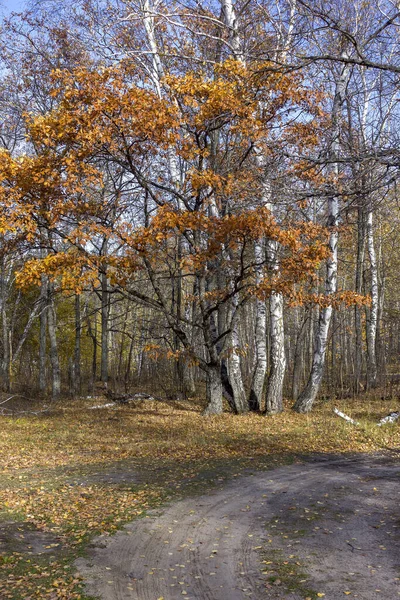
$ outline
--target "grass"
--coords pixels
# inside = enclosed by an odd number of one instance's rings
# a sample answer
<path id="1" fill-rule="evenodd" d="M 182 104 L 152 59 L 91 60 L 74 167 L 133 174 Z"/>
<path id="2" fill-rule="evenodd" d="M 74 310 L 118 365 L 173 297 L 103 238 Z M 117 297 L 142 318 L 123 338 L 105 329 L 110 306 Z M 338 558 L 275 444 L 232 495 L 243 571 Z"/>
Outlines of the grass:
<path id="1" fill-rule="evenodd" d="M 267 579 L 267 586 L 282 586 L 286 591 L 294 593 L 299 597 L 309 600 L 318 600 L 318 592 L 308 587 L 307 583 L 308 575 L 303 572 L 301 563 L 296 555 L 291 555 L 287 560 L 282 550 L 270 549 L 267 554 L 263 551 L 262 556 L 263 573 Z"/>
<path id="2" fill-rule="evenodd" d="M 78 400 L 39 416 L 1 417 L 0 462 L 0 540 L 2 523 L 8 523 L 8 530 L 14 530 L 18 544 L 6 539 L 3 555 L 0 559 L 0 597 L 11 600 L 60 599 L 76 600 L 84 597 L 81 584 L 74 571 L 73 560 L 83 552 L 95 534 L 110 534 L 127 522 L 145 515 L 146 511 L 179 496 L 200 491 L 251 468 L 269 467 L 293 461 L 298 456 L 311 453 L 332 453 L 389 452 L 400 448 L 400 429 L 398 424 L 376 427 L 376 422 L 396 407 L 393 402 L 369 399 L 355 402 L 343 401 L 321 403 L 310 416 L 294 414 L 288 408 L 283 414 L 272 417 L 257 415 L 235 416 L 227 414 L 211 418 L 201 417 L 201 402 L 146 402 L 138 406 L 121 406 L 114 409 L 87 410 L 94 400 Z M 51 535 L 55 543 L 47 548 L 31 549 L 24 542 L 25 531 L 22 525 L 29 525 L 30 536 Z M 359 427 L 354 427 L 333 414 L 333 405 L 361 422 Z"/>

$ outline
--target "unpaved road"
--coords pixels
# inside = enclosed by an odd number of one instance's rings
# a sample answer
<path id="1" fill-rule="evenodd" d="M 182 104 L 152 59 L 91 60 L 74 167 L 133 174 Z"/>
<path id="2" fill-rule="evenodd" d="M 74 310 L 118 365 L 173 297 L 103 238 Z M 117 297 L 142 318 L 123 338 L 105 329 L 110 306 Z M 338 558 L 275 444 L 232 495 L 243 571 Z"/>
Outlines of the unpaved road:
<path id="1" fill-rule="evenodd" d="M 342 600 L 346 597 L 362 600 L 394 600 L 400 597 L 400 461 L 361 456 L 357 458 L 330 457 L 242 476 L 205 495 L 179 501 L 160 512 L 134 522 L 112 537 L 97 539 L 89 557 L 77 560 L 77 567 L 86 580 L 88 592 L 104 600 L 190 600 L 296 599 L 315 598 L 317 593 L 326 600 Z"/>

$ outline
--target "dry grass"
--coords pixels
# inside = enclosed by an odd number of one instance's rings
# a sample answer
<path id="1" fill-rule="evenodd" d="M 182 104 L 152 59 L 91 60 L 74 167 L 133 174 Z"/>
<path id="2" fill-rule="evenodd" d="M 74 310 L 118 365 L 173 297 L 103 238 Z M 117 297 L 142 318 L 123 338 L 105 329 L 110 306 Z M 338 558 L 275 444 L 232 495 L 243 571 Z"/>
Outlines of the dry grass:
<path id="1" fill-rule="evenodd" d="M 308 415 L 298 415 L 287 409 L 283 414 L 269 417 L 254 414 L 236 417 L 228 413 L 214 418 L 202 418 L 200 406 L 189 402 L 144 402 L 139 407 L 121 406 L 111 409 L 87 410 L 94 400 L 77 401 L 39 417 L 2 418 L 2 434 L 0 442 L 0 473 L 9 473 L 16 469 L 32 469 L 65 465 L 78 466 L 137 457 L 150 459 L 167 458 L 178 460 L 204 458 L 241 456 L 245 454 L 262 455 L 266 453 L 361 452 L 378 451 L 383 448 L 400 448 L 399 428 L 395 426 L 374 427 L 378 420 L 397 407 L 393 401 L 368 400 L 325 402 Z M 359 429 L 349 425 L 333 414 L 333 405 L 362 422 Z"/>
<path id="2" fill-rule="evenodd" d="M 236 473 L 252 459 L 252 464 L 272 464 L 289 460 L 294 456 L 311 453 L 325 453 L 395 451 L 400 449 L 400 428 L 398 424 L 376 427 L 378 419 L 399 408 L 395 402 L 371 400 L 326 402 L 320 405 L 309 415 L 297 415 L 288 409 L 281 415 L 269 417 L 254 414 L 238 417 L 228 414 L 210 418 L 202 418 L 200 404 L 192 402 L 145 402 L 138 406 L 121 406 L 111 409 L 87 410 L 94 400 L 82 400 L 54 408 L 52 412 L 35 417 L 2 417 L 0 447 L 0 519 L 23 523 L 54 536 L 59 546 L 51 559 L 42 555 L 30 556 L 19 548 L 7 548 L 0 569 L 0 596 L 7 598 L 75 599 L 83 596 L 70 564 L 94 533 L 110 533 L 123 523 L 136 517 L 177 491 L 182 490 L 182 481 L 195 481 L 203 472 L 210 479 Z M 361 422 L 359 427 L 354 427 L 333 414 L 333 405 Z"/>

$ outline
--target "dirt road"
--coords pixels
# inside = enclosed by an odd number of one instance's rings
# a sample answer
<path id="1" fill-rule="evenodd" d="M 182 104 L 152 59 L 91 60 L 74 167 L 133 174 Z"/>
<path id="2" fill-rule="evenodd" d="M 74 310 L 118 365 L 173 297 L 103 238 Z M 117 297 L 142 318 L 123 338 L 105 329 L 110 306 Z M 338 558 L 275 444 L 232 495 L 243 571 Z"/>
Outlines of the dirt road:
<path id="1" fill-rule="evenodd" d="M 88 558 L 77 561 L 77 567 L 86 580 L 88 592 L 104 600 L 197 600 L 290 599 L 321 598 L 335 600 L 347 597 L 362 600 L 393 600 L 400 597 L 400 462 L 362 456 L 349 458 L 328 457 L 240 477 L 207 494 L 186 499 L 169 506 L 163 511 L 134 522 L 112 537 L 97 538 Z"/>

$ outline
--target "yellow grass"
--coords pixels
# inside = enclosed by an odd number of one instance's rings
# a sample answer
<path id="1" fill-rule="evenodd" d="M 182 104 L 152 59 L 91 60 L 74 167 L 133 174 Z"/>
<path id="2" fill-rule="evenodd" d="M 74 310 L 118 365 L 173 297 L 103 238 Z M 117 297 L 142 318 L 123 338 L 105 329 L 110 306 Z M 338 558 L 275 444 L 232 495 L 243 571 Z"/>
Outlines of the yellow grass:
<path id="1" fill-rule="evenodd" d="M 114 409 L 87 410 L 94 400 L 76 401 L 40 416 L 0 417 L 0 521 L 20 519 L 36 529 L 48 532 L 57 537 L 64 554 L 43 568 L 43 556 L 39 561 L 15 551 L 0 562 L 0 594 L 7 598 L 83 598 L 79 585 L 70 566 L 72 559 L 94 533 L 111 533 L 123 523 L 138 516 L 181 488 L 181 480 L 195 481 L 199 472 L 214 472 L 216 476 L 238 473 L 243 466 L 271 465 L 289 460 L 294 456 L 311 453 L 386 452 L 400 450 L 400 424 L 375 427 L 379 418 L 398 408 L 396 403 L 371 399 L 356 401 L 327 402 L 319 405 L 310 415 L 298 415 L 287 409 L 283 414 L 271 417 L 253 414 L 239 417 L 227 414 L 211 418 L 201 417 L 201 402 L 144 402 L 139 406 L 120 406 Z M 96 477 L 117 471 L 122 476 L 124 472 L 146 475 L 134 485 L 127 478 L 110 481 Z M 360 421 L 358 428 L 349 424 L 333 414 L 334 406 Z M 22 567 L 26 575 L 15 578 L 15 571 Z"/>

